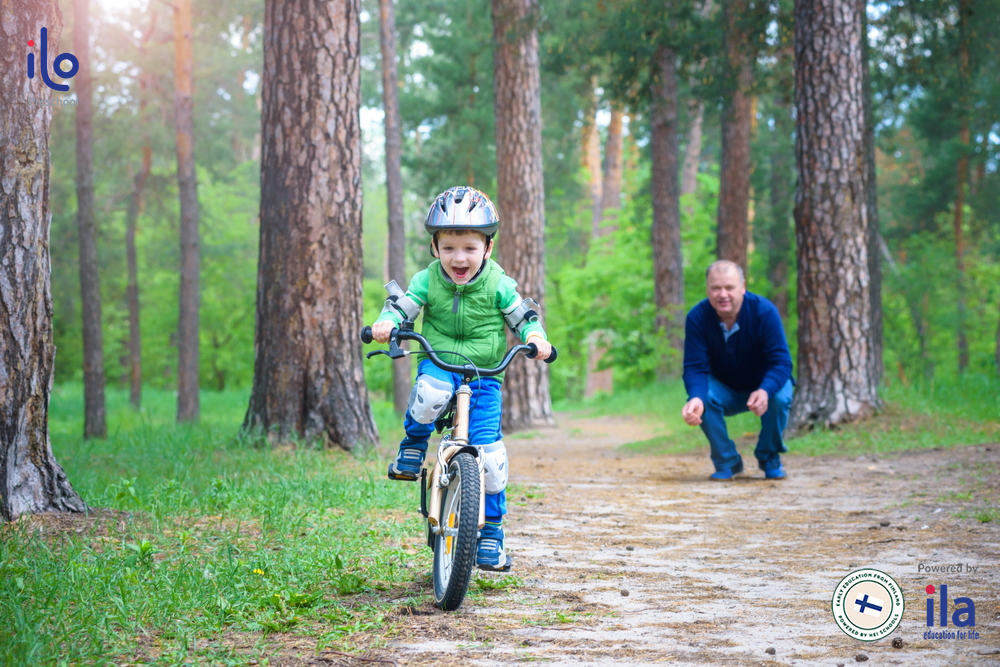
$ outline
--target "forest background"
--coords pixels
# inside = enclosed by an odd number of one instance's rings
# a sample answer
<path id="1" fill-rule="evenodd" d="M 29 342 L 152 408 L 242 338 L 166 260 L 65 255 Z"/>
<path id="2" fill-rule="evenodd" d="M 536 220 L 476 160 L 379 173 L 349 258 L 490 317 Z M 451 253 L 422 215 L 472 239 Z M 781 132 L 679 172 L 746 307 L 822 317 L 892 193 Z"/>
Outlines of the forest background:
<path id="1" fill-rule="evenodd" d="M 970 100 L 971 143 L 962 143 L 956 105 L 959 81 L 954 2 L 869 3 L 870 56 L 877 143 L 878 203 L 884 247 L 885 384 L 930 388 L 954 383 L 961 373 L 996 378 L 1000 339 L 1000 180 L 997 171 L 1000 89 L 995 76 L 1000 24 L 1000 3 L 978 2 Z M 655 350 L 648 115 L 628 97 L 641 85 L 628 76 L 629 36 L 603 2 L 543 2 L 541 19 L 543 140 L 546 214 L 547 327 L 564 354 L 551 370 L 554 401 L 583 398 L 595 330 L 608 350 L 601 367 L 611 367 L 618 391 L 654 383 L 661 350 Z M 140 170 L 144 140 L 152 147 L 152 165 L 137 226 L 138 282 L 141 298 L 142 384 L 170 390 L 176 383 L 179 262 L 177 182 L 172 127 L 172 51 L 169 8 L 112 2 L 93 6 L 92 64 L 95 80 L 95 204 L 103 312 L 105 375 L 113 388 L 128 384 L 125 224 L 134 175 Z M 259 197 L 259 125 L 262 3 L 229 0 L 195 7 L 195 151 L 201 212 L 202 264 L 200 381 L 207 391 L 248 390 L 252 382 Z M 421 221 L 433 196 L 454 184 L 469 184 L 492 194 L 496 189 L 489 3 L 484 0 L 401 2 L 397 8 L 408 277 L 431 259 Z M 795 173 L 792 103 L 791 2 L 760 3 L 754 18 L 753 108 L 748 289 L 780 303 L 794 349 L 796 325 L 793 205 Z M 681 155 L 691 152 L 694 115 L 703 110 L 695 189 L 681 203 L 686 306 L 703 298 L 704 267 L 714 259 L 723 86 L 718 61 L 725 32 L 720 19 L 705 21 L 691 39 L 694 57 L 685 59 L 679 93 Z M 57 384 L 71 387 L 83 377 L 76 214 L 73 107 L 55 108 L 52 129 L 52 267 Z M 364 246 L 366 320 L 371 321 L 384 297 L 387 231 L 377 2 L 362 3 Z M 605 236 L 594 243 L 585 129 L 595 121 L 606 147 L 614 108 L 622 127 L 622 195 L 605 213 Z M 959 369 L 959 271 L 955 257 L 956 164 L 963 155 L 969 158 L 967 195 L 962 205 L 968 312 L 962 320 L 968 345 L 967 369 Z M 365 376 L 376 400 L 391 400 L 389 364 L 368 363 Z M 138 85 L 141 73 L 151 74 L 148 90 Z M 64 2 L 67 35 L 74 14 Z"/>

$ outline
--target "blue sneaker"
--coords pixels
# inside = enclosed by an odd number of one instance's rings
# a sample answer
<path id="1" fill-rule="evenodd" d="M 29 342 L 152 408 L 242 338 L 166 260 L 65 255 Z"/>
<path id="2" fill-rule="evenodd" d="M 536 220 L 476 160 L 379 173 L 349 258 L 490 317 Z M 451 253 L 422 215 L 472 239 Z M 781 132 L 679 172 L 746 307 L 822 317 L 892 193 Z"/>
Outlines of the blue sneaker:
<path id="1" fill-rule="evenodd" d="M 786 479 L 786 473 L 778 456 L 775 456 L 767 461 L 758 460 L 759 467 L 765 474 L 766 479 Z"/>
<path id="2" fill-rule="evenodd" d="M 478 543 L 476 565 L 480 570 L 498 572 L 508 572 L 512 565 L 512 558 L 506 554 L 503 547 L 504 539 L 504 532 L 502 526 L 487 523 L 480 532 L 480 537 Z"/>
<path id="3" fill-rule="evenodd" d="M 415 481 L 419 478 L 424 459 L 426 453 L 427 443 L 411 441 L 408 437 L 404 439 L 400 444 L 396 459 L 388 466 L 388 478 L 392 480 Z"/>
<path id="4" fill-rule="evenodd" d="M 742 462 L 739 462 L 731 468 L 721 468 L 711 475 L 709 479 L 715 481 L 723 481 L 730 480 L 744 471 L 744 467 Z"/>

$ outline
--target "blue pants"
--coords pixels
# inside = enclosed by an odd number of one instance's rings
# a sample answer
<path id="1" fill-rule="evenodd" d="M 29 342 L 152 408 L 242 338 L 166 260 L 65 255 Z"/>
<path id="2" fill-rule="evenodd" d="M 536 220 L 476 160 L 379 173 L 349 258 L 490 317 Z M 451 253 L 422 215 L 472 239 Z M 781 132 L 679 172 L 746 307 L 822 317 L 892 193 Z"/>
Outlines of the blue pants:
<path id="1" fill-rule="evenodd" d="M 711 458 L 717 470 L 737 467 L 742 461 L 735 444 L 729 437 L 724 418 L 749 411 L 746 404 L 752 391 L 735 391 L 710 375 L 708 395 L 702 420 L 701 428 L 708 439 L 711 447 Z M 787 423 L 793 392 L 793 382 L 789 380 L 778 392 L 769 398 L 767 413 L 761 416 L 761 429 L 755 451 L 755 455 L 762 469 L 780 464 L 780 453 L 787 452 L 782 435 Z"/>
<path id="2" fill-rule="evenodd" d="M 472 381 L 469 386 L 472 390 L 469 429 L 470 445 L 487 445 L 502 440 L 501 423 L 502 406 L 501 381 L 491 377 Z M 496 494 L 485 494 L 485 516 L 489 523 L 500 523 L 507 510 L 505 489 Z M 435 430 L 433 424 L 422 424 L 414 420 L 407 411 L 404 420 L 404 429 L 408 439 L 412 442 L 426 443 Z M 429 360 L 425 359 L 418 364 L 418 375 L 428 375 L 440 380 L 452 383 L 453 390 L 457 390 L 461 384 L 462 376 L 439 369 Z"/>

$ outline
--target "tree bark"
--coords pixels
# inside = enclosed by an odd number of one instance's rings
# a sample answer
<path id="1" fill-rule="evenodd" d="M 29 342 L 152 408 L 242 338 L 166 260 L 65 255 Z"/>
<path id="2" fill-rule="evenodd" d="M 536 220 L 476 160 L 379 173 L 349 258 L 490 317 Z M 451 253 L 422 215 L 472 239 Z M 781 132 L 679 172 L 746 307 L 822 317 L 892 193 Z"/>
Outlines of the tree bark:
<path id="1" fill-rule="evenodd" d="M 97 249 L 97 233 L 94 215 L 93 154 L 93 131 L 92 81 L 89 65 L 89 0 L 74 0 L 73 49 L 80 66 L 75 81 L 78 101 L 76 111 L 76 164 L 77 218 L 79 242 L 79 269 L 81 292 L 84 394 L 84 438 L 103 438 L 107 436 L 101 304 Z"/>
<path id="2" fill-rule="evenodd" d="M 178 332 L 178 372 L 177 383 L 178 399 L 177 422 L 198 420 L 199 415 L 199 359 L 200 351 L 199 328 L 200 280 L 199 217 L 193 141 L 193 44 L 191 0 L 177 0 L 174 7 L 175 85 L 174 105 L 178 184 L 180 204 L 180 235 L 181 257 Z"/>
<path id="3" fill-rule="evenodd" d="M 966 299 L 964 251 L 963 216 L 966 185 L 968 181 L 969 165 L 968 159 L 970 142 L 969 117 L 969 96 L 968 92 L 970 84 L 969 33 L 968 21 L 972 13 L 971 0 L 962 0 L 958 3 L 959 19 L 959 74 L 961 83 L 958 104 L 958 111 L 961 123 L 959 136 L 961 151 L 956 168 L 956 189 L 953 222 L 957 276 L 956 289 L 958 370 L 961 375 L 968 369 L 969 353 L 966 329 Z"/>
<path id="4" fill-rule="evenodd" d="M 62 18 L 55 0 L 15 0 L 4 5 L 3 23 L 26 40 L 32 35 L 35 40 L 36 76 L 32 79 L 25 78 L 25 46 L 0 50 L 0 175 L 0 486 L 0 517 L 10 521 L 24 514 L 54 511 L 84 512 L 88 508 L 75 491 L 52 453 L 48 432 L 48 407 L 52 388 L 55 348 L 53 341 L 49 241 L 51 214 L 49 203 L 51 106 L 29 103 L 29 100 L 50 100 L 53 96 L 37 73 L 42 66 L 52 69 L 62 28 Z M 48 29 L 48 62 L 40 62 L 38 40 L 42 26 Z"/>
<path id="5" fill-rule="evenodd" d="M 699 99 L 692 99 L 689 103 L 689 111 L 691 118 L 681 182 L 681 196 L 694 193 L 697 187 L 697 175 L 699 167 L 702 139 L 704 108 L 704 102 Z"/>
<path id="6" fill-rule="evenodd" d="M 767 276 L 772 289 L 770 299 L 776 306 L 783 319 L 787 319 L 789 300 L 789 258 L 791 246 L 791 227 L 790 223 L 794 184 L 791 177 L 791 154 L 781 150 L 774 150 L 770 156 L 770 196 L 771 222 L 768 232 L 768 241 Z M 790 137 L 793 133 L 793 123 L 790 100 L 778 104 L 775 132 L 784 137 Z"/>
<path id="7" fill-rule="evenodd" d="M 720 185 L 717 224 L 717 258 L 733 261 L 747 270 L 748 222 L 750 178 L 750 142 L 752 115 L 750 89 L 752 85 L 752 44 L 747 30 L 742 24 L 749 12 L 749 0 L 733 0 L 724 6 L 726 21 L 727 62 L 732 85 L 722 112 L 722 153 L 720 163 Z"/>
<path id="8" fill-rule="evenodd" d="M 405 255 L 405 235 L 401 162 L 401 124 L 398 97 L 398 79 L 396 57 L 396 36 L 394 0 L 379 0 L 380 12 L 380 41 L 381 45 L 385 140 L 388 211 L 388 274 L 390 280 L 395 280 L 401 286 L 406 286 Z M 393 402 L 396 412 L 402 415 L 406 410 L 412 381 L 411 361 L 409 357 L 393 361 Z"/>
<path id="9" fill-rule="evenodd" d="M 544 308 L 545 280 L 544 196 L 541 131 L 540 66 L 537 29 L 539 10 L 538 0 L 492 0 L 495 124 L 498 204 L 503 226 L 499 235 L 498 255 L 507 273 L 517 281 L 522 295 L 534 297 Z M 503 429 L 511 431 L 555 423 L 549 392 L 549 373 L 546 363 L 529 362 L 513 363 L 506 374 L 504 388 Z M 508 342 L 519 342 L 508 333 Z"/>
<path id="10" fill-rule="evenodd" d="M 652 247 L 654 271 L 654 288 L 657 313 L 656 326 L 666 344 L 678 353 L 674 355 L 665 355 L 657 372 L 661 379 L 677 376 L 683 353 L 684 300 L 684 283 L 680 223 L 678 179 L 678 144 L 676 54 L 672 49 L 662 47 L 657 51 L 655 65 L 658 70 L 658 78 L 654 79 L 651 115 L 652 189 L 653 222 L 652 229 Z"/>
<path id="11" fill-rule="evenodd" d="M 864 172 L 865 168 L 863 81 L 861 41 L 861 17 L 857 0 L 797 0 L 795 4 L 796 102 L 796 159 L 799 176 L 795 212 L 798 259 L 798 386 L 790 418 L 793 428 L 830 427 L 871 416 L 880 408 L 876 374 L 872 368 L 869 346 L 872 333 L 868 264 L 869 236 Z"/>
<path id="12" fill-rule="evenodd" d="M 140 100 L 139 121 L 143 126 L 143 134 L 142 161 L 139 173 L 135 174 L 126 217 L 126 230 L 125 239 L 128 276 L 127 280 L 126 297 L 129 315 L 129 340 L 128 345 L 130 389 L 130 403 L 136 409 L 141 408 L 141 395 L 142 383 L 140 309 L 136 244 L 137 221 L 141 210 L 144 186 L 151 170 L 151 146 L 145 132 L 146 94 L 149 87 L 149 73 L 143 72 L 140 76 L 140 88 L 142 96 Z"/>
<path id="13" fill-rule="evenodd" d="M 611 116 L 605 145 L 604 168 L 602 176 L 602 207 L 601 222 L 594 228 L 592 236 L 598 238 L 613 233 L 617 227 L 617 215 L 621 208 L 621 201 L 623 174 L 623 123 L 624 111 L 618 103 L 612 105 Z"/>
<path id="14" fill-rule="evenodd" d="M 267 434 L 273 441 L 296 437 L 319 438 L 350 451 L 378 440 L 362 369 L 362 220 L 360 100 L 360 0 L 296 4 L 265 0 L 264 67 L 262 82 L 262 127 L 261 202 L 254 384 L 243 430 Z"/>
<path id="15" fill-rule="evenodd" d="M 875 153 L 875 134 L 869 64 L 869 52 L 867 10 L 867 0 L 858 0 L 858 9 L 862 22 L 861 42 L 862 50 L 862 71 L 863 87 L 865 156 L 864 171 L 867 213 L 869 234 L 868 239 L 869 288 L 871 304 L 871 315 L 872 331 L 870 349 L 870 364 L 875 375 L 875 383 L 880 385 L 884 377 L 882 283 L 881 253 L 879 252 L 880 230 L 878 211 Z"/>
<path id="16" fill-rule="evenodd" d="M 591 237 L 595 237 L 599 234 L 600 224 L 603 214 L 603 203 L 602 196 L 603 190 L 600 147 L 600 137 L 596 121 L 597 109 L 597 101 L 595 96 L 593 110 L 588 121 L 584 126 L 583 156 L 584 165 L 588 172 L 589 180 L 588 184 L 591 204 Z"/>

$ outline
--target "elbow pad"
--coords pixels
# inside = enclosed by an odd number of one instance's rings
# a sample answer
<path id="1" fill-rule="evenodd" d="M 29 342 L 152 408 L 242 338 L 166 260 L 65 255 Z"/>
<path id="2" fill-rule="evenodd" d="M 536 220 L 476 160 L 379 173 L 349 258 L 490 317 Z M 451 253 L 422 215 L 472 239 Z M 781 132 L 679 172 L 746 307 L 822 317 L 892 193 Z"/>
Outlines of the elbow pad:
<path id="1" fill-rule="evenodd" d="M 503 310 L 505 320 L 508 326 L 519 336 L 521 336 L 523 329 L 532 323 L 537 321 L 539 317 L 538 313 L 536 309 L 540 308 L 539 304 L 531 298 L 522 299 L 507 309 Z"/>

